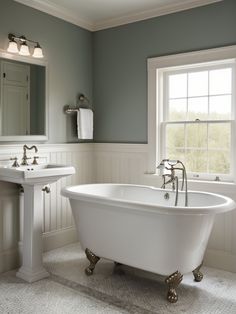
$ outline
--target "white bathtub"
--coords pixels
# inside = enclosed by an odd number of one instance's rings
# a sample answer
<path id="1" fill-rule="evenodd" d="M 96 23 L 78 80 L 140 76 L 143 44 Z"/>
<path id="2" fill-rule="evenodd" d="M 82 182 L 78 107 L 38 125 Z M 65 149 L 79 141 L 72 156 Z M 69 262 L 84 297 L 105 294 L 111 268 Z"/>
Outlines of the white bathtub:
<path id="1" fill-rule="evenodd" d="M 67 187 L 62 190 L 62 195 L 69 198 L 74 217 L 80 243 L 84 249 L 88 248 L 97 256 L 155 273 L 168 276 L 177 271 L 183 274 L 193 271 L 201 264 L 216 214 L 232 210 L 236 205 L 230 198 L 215 194 L 189 191 L 188 196 L 189 207 L 184 207 L 184 193 L 179 191 L 179 206 L 173 206 L 175 199 L 175 194 L 171 191 L 146 186 L 118 184 L 91 184 Z M 167 192 L 169 195 L 169 199 L 164 198 Z"/>

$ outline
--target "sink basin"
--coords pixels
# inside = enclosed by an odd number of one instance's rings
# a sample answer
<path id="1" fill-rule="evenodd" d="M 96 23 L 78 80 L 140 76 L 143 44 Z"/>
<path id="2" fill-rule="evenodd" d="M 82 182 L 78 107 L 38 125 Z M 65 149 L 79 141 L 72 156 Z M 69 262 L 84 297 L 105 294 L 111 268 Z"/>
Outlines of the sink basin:
<path id="1" fill-rule="evenodd" d="M 31 184 L 33 185 L 39 183 L 43 183 L 48 184 L 56 181 L 62 177 L 70 175 L 75 173 L 74 167 L 65 165 L 55 164 L 41 164 L 37 165 L 31 165 L 16 167 L 0 167 L 0 181 L 6 181 L 21 184 Z"/>

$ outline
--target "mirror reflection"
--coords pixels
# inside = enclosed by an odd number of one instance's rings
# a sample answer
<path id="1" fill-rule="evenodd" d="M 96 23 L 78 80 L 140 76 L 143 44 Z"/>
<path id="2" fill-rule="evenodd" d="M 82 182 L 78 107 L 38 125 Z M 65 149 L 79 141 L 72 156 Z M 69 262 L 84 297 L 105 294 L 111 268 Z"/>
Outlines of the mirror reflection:
<path id="1" fill-rule="evenodd" d="M 0 58 L 1 77 L 0 82 L 1 91 L 0 104 L 0 136 L 38 135 L 45 135 L 45 66 L 32 64 Z"/>

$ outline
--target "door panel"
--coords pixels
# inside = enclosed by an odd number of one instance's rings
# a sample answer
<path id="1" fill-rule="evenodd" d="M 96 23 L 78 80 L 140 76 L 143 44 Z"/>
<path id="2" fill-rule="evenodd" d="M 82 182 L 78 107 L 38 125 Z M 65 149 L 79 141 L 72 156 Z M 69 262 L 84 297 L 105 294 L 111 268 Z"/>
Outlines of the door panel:
<path id="1" fill-rule="evenodd" d="M 27 135 L 28 133 L 28 117 L 27 96 L 27 88 L 19 86 L 5 85 L 3 91 L 3 105 L 2 112 L 3 116 L 2 125 L 2 131 L 4 135 L 14 135 L 18 134 Z"/>
<path id="2" fill-rule="evenodd" d="M 18 64 L 13 62 L 5 61 L 1 61 L 2 75 L 2 83 L 1 112 L 1 135 L 7 136 L 14 135 L 28 135 L 30 130 L 30 123 L 29 94 L 29 86 L 30 66 L 23 64 Z"/>

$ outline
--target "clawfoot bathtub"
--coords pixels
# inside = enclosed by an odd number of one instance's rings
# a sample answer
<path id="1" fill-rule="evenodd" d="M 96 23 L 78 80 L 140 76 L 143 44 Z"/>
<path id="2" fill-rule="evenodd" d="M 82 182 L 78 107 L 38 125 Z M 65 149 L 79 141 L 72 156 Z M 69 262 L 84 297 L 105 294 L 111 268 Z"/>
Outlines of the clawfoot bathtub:
<path id="1" fill-rule="evenodd" d="M 90 264 L 85 270 L 87 275 L 91 275 L 99 258 L 105 258 L 120 263 L 165 276 L 168 287 L 167 300 L 173 303 L 179 299 L 176 290 L 184 274 L 192 272 L 196 281 L 201 281 L 203 276 L 200 270 L 204 254 L 216 214 L 232 210 L 236 205 L 233 200 L 223 196 L 209 193 L 188 191 L 189 207 L 184 207 L 184 192 L 179 192 L 178 207 L 174 206 L 175 196 L 173 191 L 138 185 L 114 184 L 92 184 L 67 187 L 62 190 L 62 195 L 69 198 L 80 242 L 85 251 Z"/>

